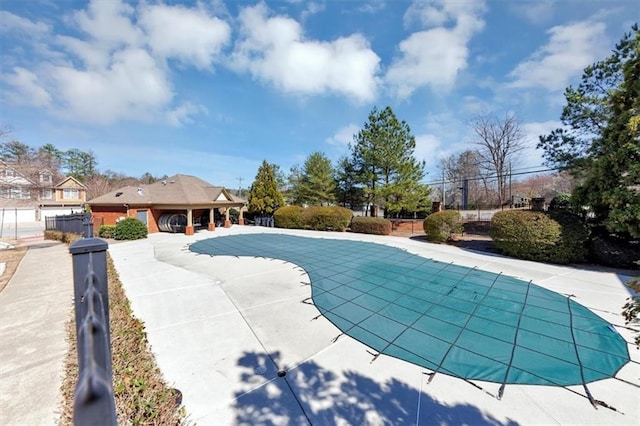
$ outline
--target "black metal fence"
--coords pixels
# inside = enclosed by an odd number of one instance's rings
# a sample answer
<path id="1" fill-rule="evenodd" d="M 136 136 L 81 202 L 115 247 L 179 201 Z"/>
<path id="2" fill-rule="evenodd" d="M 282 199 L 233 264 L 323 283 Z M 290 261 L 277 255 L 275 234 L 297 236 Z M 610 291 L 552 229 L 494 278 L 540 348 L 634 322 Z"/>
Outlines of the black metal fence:
<path id="1" fill-rule="evenodd" d="M 66 233 L 72 233 L 82 235 L 88 238 L 93 236 L 93 225 L 91 213 L 74 213 L 76 214 L 54 216 L 45 218 L 45 230 L 55 230 Z"/>
<path id="2" fill-rule="evenodd" d="M 109 309 L 106 252 L 108 245 L 104 240 L 96 238 L 84 238 L 73 243 L 70 247 L 73 263 L 75 314 L 79 375 L 74 396 L 73 417 L 75 425 L 117 425 L 117 420 L 112 383 L 111 350 L 109 323 Z"/>

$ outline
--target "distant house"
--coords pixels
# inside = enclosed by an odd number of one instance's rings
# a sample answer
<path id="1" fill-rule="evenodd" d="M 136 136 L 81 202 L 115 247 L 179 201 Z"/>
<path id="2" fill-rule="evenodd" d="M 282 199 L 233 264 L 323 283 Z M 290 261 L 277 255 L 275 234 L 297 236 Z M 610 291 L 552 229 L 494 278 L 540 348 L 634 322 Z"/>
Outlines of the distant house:
<path id="1" fill-rule="evenodd" d="M 231 227 L 230 208 L 239 210 L 239 224 L 244 224 L 242 209 L 247 202 L 233 195 L 223 187 L 214 186 L 205 181 L 193 176 L 178 174 L 150 185 L 126 186 L 88 201 L 94 221 L 94 226 L 105 225 L 115 225 L 118 220 L 127 217 L 134 217 L 146 224 L 150 233 L 162 231 L 173 232 L 183 232 L 190 236 L 199 227 L 215 230 L 216 224 Z"/>
<path id="2" fill-rule="evenodd" d="M 58 175 L 50 170 L 35 168 L 31 165 L 14 164 L 0 161 L 0 221 L 6 222 L 29 222 L 45 220 L 46 217 L 82 211 L 86 200 L 86 187 L 72 176 L 64 178 L 56 184 L 55 179 L 60 179 Z"/>

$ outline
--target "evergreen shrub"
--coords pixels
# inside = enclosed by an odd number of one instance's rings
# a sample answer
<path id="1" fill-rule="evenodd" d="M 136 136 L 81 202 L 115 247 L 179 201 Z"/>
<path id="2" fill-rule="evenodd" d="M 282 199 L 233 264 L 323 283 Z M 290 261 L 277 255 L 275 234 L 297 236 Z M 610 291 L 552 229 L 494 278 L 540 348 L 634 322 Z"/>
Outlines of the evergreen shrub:
<path id="1" fill-rule="evenodd" d="M 118 222 L 115 228 L 113 235 L 114 239 L 119 240 L 134 240 L 139 239 L 146 238 L 148 233 L 147 226 L 143 222 L 136 218 L 127 217 L 123 219 Z"/>
<path id="2" fill-rule="evenodd" d="M 572 211 L 571 199 L 571 195 L 566 193 L 562 193 L 555 196 L 551 201 L 549 205 L 549 211 Z"/>
<path id="3" fill-rule="evenodd" d="M 114 234 L 116 227 L 116 225 L 101 225 L 98 230 L 98 236 L 101 238 L 114 238 Z"/>
<path id="4" fill-rule="evenodd" d="M 423 227 L 428 241 L 439 242 L 444 242 L 450 240 L 453 234 L 462 233 L 463 229 L 462 217 L 457 211 L 451 210 L 444 210 L 446 211 L 436 212 L 426 217 L 423 223 Z"/>
<path id="5" fill-rule="evenodd" d="M 302 210 L 301 214 L 305 229 L 308 229 L 322 231 L 338 231 L 343 232 L 348 227 L 353 213 L 351 210 L 342 207 L 334 206 L 326 206 L 322 207 L 318 206 L 311 206 Z"/>
<path id="6" fill-rule="evenodd" d="M 592 230 L 591 239 L 589 243 L 589 253 L 592 261 L 603 265 L 620 268 L 640 269 L 640 240 L 612 234 L 603 227 L 598 227 Z"/>
<path id="7" fill-rule="evenodd" d="M 274 214 L 274 218 L 275 226 L 280 228 L 297 229 L 306 229 L 322 231 L 345 231 L 349 225 L 352 215 L 352 211 L 343 207 L 333 206 L 312 206 L 305 208 L 298 206 L 286 206 L 278 209 Z"/>
<path id="8" fill-rule="evenodd" d="M 391 234 L 392 229 L 392 225 L 390 221 L 386 219 L 381 218 L 369 217 L 354 217 L 351 223 L 350 228 L 352 232 L 359 233 L 379 235 L 387 235 Z"/>
<path id="9" fill-rule="evenodd" d="M 559 212 L 552 214 L 538 212 L 515 210 L 498 212 L 493 216 L 490 235 L 496 247 L 504 254 L 522 259 L 529 260 L 562 264 L 581 262 L 585 260 L 587 253 L 588 232 L 579 217 L 567 212 Z"/>
<path id="10" fill-rule="evenodd" d="M 275 211 L 274 216 L 275 227 L 281 228 L 292 229 L 300 229 L 304 228 L 304 224 L 301 213 L 304 208 L 300 206 L 293 205 L 289 206 L 285 206 L 280 208 Z"/>

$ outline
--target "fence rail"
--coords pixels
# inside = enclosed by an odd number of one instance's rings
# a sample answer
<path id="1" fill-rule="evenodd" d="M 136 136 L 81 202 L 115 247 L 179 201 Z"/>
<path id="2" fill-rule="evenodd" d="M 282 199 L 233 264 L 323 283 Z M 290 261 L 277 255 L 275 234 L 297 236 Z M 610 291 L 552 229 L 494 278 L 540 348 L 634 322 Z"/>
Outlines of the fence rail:
<path id="1" fill-rule="evenodd" d="M 75 390 L 73 412 L 74 425 L 117 425 L 117 420 L 112 383 L 111 351 L 109 321 L 109 307 L 106 256 L 108 245 L 105 241 L 97 238 L 85 238 L 75 242 L 69 248 L 73 262 L 75 316 L 79 375 Z"/>
<path id="2" fill-rule="evenodd" d="M 76 214 L 64 215 L 59 215 L 45 218 L 45 230 L 54 230 L 66 233 L 71 233 L 83 235 L 87 238 L 93 237 L 93 226 L 92 215 L 89 213 L 74 213 Z"/>

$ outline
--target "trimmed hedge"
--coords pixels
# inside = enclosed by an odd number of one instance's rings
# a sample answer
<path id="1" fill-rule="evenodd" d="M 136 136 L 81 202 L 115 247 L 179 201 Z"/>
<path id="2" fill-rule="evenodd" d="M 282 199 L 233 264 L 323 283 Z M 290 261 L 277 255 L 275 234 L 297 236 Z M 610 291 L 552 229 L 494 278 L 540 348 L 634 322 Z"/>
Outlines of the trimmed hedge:
<path id="1" fill-rule="evenodd" d="M 275 226 L 280 228 L 299 229 L 306 229 L 322 231 L 345 231 L 349 225 L 353 212 L 350 210 L 342 207 L 332 206 L 313 206 L 305 208 L 298 206 L 286 206 L 278 209 L 274 214 L 274 218 Z"/>
<path id="2" fill-rule="evenodd" d="M 311 206 L 302 210 L 301 214 L 305 228 L 308 229 L 322 231 L 337 231 L 344 232 L 349 225 L 353 214 L 351 210 L 342 207 L 332 206 L 321 207 L 317 206 Z"/>
<path id="3" fill-rule="evenodd" d="M 455 233 L 462 233 L 463 228 L 462 218 L 458 211 L 450 210 L 432 213 L 423 221 L 423 228 L 428 241 L 439 242 L 444 242 L 450 240 Z"/>
<path id="4" fill-rule="evenodd" d="M 496 247 L 504 254 L 522 259 L 529 260 L 562 264 L 580 262 L 585 260 L 587 253 L 586 244 L 588 240 L 588 233 L 580 218 L 570 213 L 562 212 L 551 214 L 529 211 L 513 210 L 498 212 L 493 217 L 490 235 Z"/>
<path id="5" fill-rule="evenodd" d="M 274 212 L 275 227 L 281 228 L 294 229 L 300 229 L 304 228 L 304 224 L 301 213 L 304 207 L 298 206 L 293 205 L 291 206 L 285 206 L 280 208 Z"/>
<path id="6" fill-rule="evenodd" d="M 119 240 L 134 240 L 139 239 L 146 238 L 148 233 L 147 226 L 143 222 L 136 218 L 129 217 L 123 219 L 118 222 L 115 228 L 113 235 L 114 239 Z"/>
<path id="7" fill-rule="evenodd" d="M 114 238 L 115 228 L 116 230 L 116 225 L 101 225 L 98 230 L 98 236 L 101 238 Z"/>
<path id="8" fill-rule="evenodd" d="M 389 220 L 381 218 L 369 217 L 354 217 L 351 223 L 350 228 L 351 232 L 368 234 L 381 235 L 387 235 L 391 234 L 392 228 L 392 224 Z"/>

